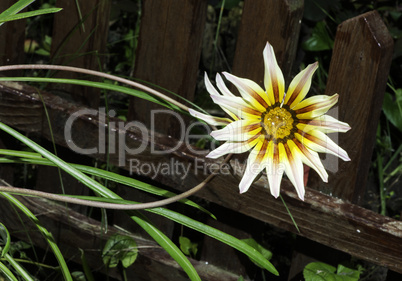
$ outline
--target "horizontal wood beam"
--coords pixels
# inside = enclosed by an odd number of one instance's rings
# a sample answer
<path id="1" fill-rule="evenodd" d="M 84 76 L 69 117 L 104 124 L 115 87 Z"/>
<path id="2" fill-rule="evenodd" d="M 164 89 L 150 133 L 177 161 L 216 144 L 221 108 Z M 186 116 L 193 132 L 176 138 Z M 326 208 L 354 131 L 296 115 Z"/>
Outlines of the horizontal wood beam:
<path id="1" fill-rule="evenodd" d="M 300 234 L 296 231 L 281 201 L 273 198 L 268 189 L 263 187 L 267 181 L 265 176 L 261 177 L 246 194 L 239 195 L 238 187 L 240 172 L 236 169 L 234 176 L 226 170 L 222 170 L 223 174 L 217 175 L 197 196 L 257 219 L 263 221 L 360 258 L 389 268 L 402 274 L 402 246 L 402 222 L 386 217 L 336 198 L 321 193 L 306 187 L 305 201 L 300 201 L 292 186 L 284 179 L 282 186 L 282 194 L 300 229 Z M 141 162 L 156 165 L 160 163 L 183 165 L 190 165 L 192 170 L 185 178 L 176 173 L 165 174 L 161 173 L 155 175 L 155 180 L 181 191 L 187 190 L 207 177 L 203 171 L 208 165 L 218 164 L 193 153 L 187 147 L 181 147 L 169 153 L 156 155 L 149 149 L 151 145 L 161 151 L 167 151 L 177 145 L 176 141 L 163 135 L 154 134 L 152 138 L 145 139 L 139 130 L 131 130 L 126 132 L 126 142 L 128 147 L 136 147 L 145 142 L 149 146 L 144 152 L 138 155 L 132 155 L 126 154 L 123 168 L 130 170 L 129 159 L 134 158 Z M 41 102 L 36 91 L 24 85 L 14 84 L 14 87 L 0 85 L 0 121 L 11 125 L 20 130 L 28 132 L 34 132 L 50 139 L 46 118 L 44 116 Z M 64 127 L 69 117 L 82 108 L 43 91 L 42 95 L 52 122 L 54 136 L 57 143 L 66 146 Z M 91 115 L 77 118 L 72 128 L 74 141 L 80 147 L 98 147 L 98 140 L 99 128 L 104 128 L 108 126 L 99 116 Z M 110 154 L 110 163 L 117 166 L 121 160 L 118 155 Z M 101 159 L 105 158 L 103 154 L 98 153 L 91 156 Z M 114 123 L 120 120 L 111 119 Z M 194 169 L 197 164 L 198 168 Z"/>

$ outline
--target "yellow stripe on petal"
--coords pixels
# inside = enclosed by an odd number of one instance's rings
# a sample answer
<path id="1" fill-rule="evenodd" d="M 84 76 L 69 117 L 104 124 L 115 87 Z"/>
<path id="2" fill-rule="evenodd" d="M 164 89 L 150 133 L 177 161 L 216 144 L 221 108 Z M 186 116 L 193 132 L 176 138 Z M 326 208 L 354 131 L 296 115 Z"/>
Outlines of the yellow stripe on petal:
<path id="1" fill-rule="evenodd" d="M 296 75 L 289 86 L 285 99 L 284 104 L 289 105 L 291 109 L 304 99 L 310 89 L 311 85 L 311 80 L 314 73 L 318 67 L 318 62 L 309 65 L 302 71 Z"/>
<path id="2" fill-rule="evenodd" d="M 258 110 L 262 112 L 270 105 L 265 92 L 259 85 L 251 80 L 238 77 L 228 73 L 224 72 L 225 77 L 236 86 L 240 93 L 243 98 L 254 106 Z"/>
<path id="3" fill-rule="evenodd" d="M 283 74 L 277 63 L 273 47 L 267 42 L 263 52 L 265 70 L 264 75 L 264 84 L 270 104 L 274 104 L 278 102 L 280 103 L 283 101 L 284 93 L 284 79 Z"/>
<path id="4" fill-rule="evenodd" d="M 337 103 L 339 95 L 335 94 L 332 96 L 322 95 L 314 96 L 304 100 L 293 108 L 298 119 L 312 119 L 320 116 L 324 114 L 333 106 Z"/>

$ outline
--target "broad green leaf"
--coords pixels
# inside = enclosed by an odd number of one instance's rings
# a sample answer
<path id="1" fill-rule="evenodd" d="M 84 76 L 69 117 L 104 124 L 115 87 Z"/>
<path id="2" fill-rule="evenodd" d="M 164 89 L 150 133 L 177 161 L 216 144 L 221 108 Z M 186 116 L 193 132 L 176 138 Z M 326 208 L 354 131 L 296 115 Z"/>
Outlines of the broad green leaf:
<path id="1" fill-rule="evenodd" d="M 310 263 L 305 267 L 303 271 L 303 275 L 306 281 L 336 281 L 336 273 L 335 275 L 336 268 L 330 265 L 324 263 L 318 262 L 313 262 L 311 263 Z"/>
<path id="2" fill-rule="evenodd" d="M 186 237 L 182 236 L 180 236 L 179 239 L 180 249 L 182 250 L 185 255 L 189 256 L 193 256 L 193 257 L 197 254 L 198 250 L 198 244 L 196 243 L 192 243 L 190 239 Z"/>
<path id="3" fill-rule="evenodd" d="M 333 40 L 328 33 L 325 22 L 322 21 L 317 23 L 312 32 L 312 33 L 311 37 L 302 43 L 302 48 L 307 51 L 316 51 L 331 50 L 333 47 L 334 42 Z"/>
<path id="4" fill-rule="evenodd" d="M 383 107 L 383 109 L 384 113 L 389 121 L 397 128 L 402 132 L 402 89 L 397 89 L 395 92 L 395 100 L 393 97 L 390 93 L 386 92 L 384 96 Z"/>
<path id="5" fill-rule="evenodd" d="M 125 235 L 115 234 L 110 237 L 106 243 L 102 252 L 102 258 L 104 263 L 107 267 L 112 268 L 117 266 L 120 261 L 125 269 L 134 263 L 138 255 L 138 249 L 137 244 L 133 238 Z"/>
<path id="6" fill-rule="evenodd" d="M 358 281 L 360 277 L 360 271 L 349 268 L 343 265 L 339 264 L 337 270 L 337 275 L 343 277 L 343 279 L 341 280 L 348 281 Z"/>
<path id="7" fill-rule="evenodd" d="M 318 262 L 313 262 L 304 267 L 303 275 L 306 281 L 358 281 L 360 276 L 360 272 L 358 270 L 354 270 L 346 267 L 342 265 L 338 265 L 337 272 L 335 267 L 324 263 Z"/>

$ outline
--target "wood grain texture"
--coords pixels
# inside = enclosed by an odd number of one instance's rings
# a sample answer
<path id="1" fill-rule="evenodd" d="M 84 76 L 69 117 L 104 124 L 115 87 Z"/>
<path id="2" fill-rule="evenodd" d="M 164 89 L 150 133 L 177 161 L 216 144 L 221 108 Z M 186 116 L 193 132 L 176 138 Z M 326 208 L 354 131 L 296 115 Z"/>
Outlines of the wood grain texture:
<path id="1" fill-rule="evenodd" d="M 104 233 L 104 227 L 100 222 L 78 213 L 62 205 L 44 199 L 15 196 L 37 216 L 42 226 L 46 228 L 53 236 L 63 255 L 66 260 L 81 263 L 79 248 L 83 250 L 89 266 L 102 272 L 118 280 L 123 280 L 118 268 L 106 269 L 102 261 L 101 252 L 108 238 L 114 234 L 129 235 L 135 240 L 139 249 L 139 255 L 134 264 L 126 269 L 127 279 L 143 281 L 150 280 L 173 281 L 183 281 L 188 280 L 187 276 L 176 262 L 171 258 L 167 252 L 154 241 L 125 232 L 113 226 L 108 226 L 108 232 Z M 33 223 L 23 214 L 14 212 L 7 201 L 0 195 L 0 220 L 8 229 L 13 237 L 30 242 L 44 249 L 48 249 L 48 245 Z M 201 261 L 190 259 L 202 280 L 211 281 L 219 281 L 223 280 L 236 281 L 239 276 Z M 121 212 L 120 215 L 129 220 L 128 216 Z"/>
<path id="2" fill-rule="evenodd" d="M 402 222 L 383 216 L 336 198 L 321 193 L 306 187 L 305 201 L 300 201 L 292 185 L 285 179 L 282 184 L 282 194 L 301 231 L 300 235 L 323 244 L 350 254 L 354 256 L 389 268 L 398 272 L 402 272 L 402 247 L 400 247 L 402 239 Z M 227 167 L 222 169 L 220 174 L 201 191 L 197 196 L 257 219 L 289 231 L 296 232 L 293 224 L 281 201 L 273 198 L 268 189 L 263 187 L 267 181 L 265 176 L 255 183 L 246 194 L 239 195 L 238 188 L 241 164 L 239 165 L 235 176 L 228 172 Z M 157 165 L 161 163 L 168 165 L 190 165 L 191 170 L 185 178 L 174 172 L 165 174 L 161 173 L 157 174 L 154 180 L 180 191 L 186 190 L 202 181 L 207 175 L 211 168 L 217 167 L 217 162 L 203 158 L 201 154 L 193 153 L 185 147 L 181 147 L 171 152 L 157 155 L 153 154 L 149 147 L 154 146 L 158 151 L 167 151 L 176 145 L 175 139 L 159 134 L 153 134 L 154 138 L 145 138 L 141 131 L 134 128 L 126 132 L 125 139 L 128 147 L 138 147 L 141 143 L 146 142 L 148 147 L 143 153 L 136 155 L 126 154 L 123 168 L 130 170 L 129 160 L 134 158 L 149 165 Z M 67 118 L 81 108 L 62 100 L 43 91 L 42 95 L 52 120 L 55 124 L 53 132 L 57 143 L 65 146 L 64 127 Z M 107 127 L 99 116 L 91 115 L 78 117 L 72 128 L 73 141 L 80 147 L 85 148 L 97 147 L 99 128 Z M 20 90 L 11 90 L 5 86 L 0 86 L 0 112 L 7 110 L 7 106 L 2 107 L 3 103 L 13 97 L 15 103 L 34 106 L 41 105 L 41 101 L 30 88 L 25 86 Z M 50 135 L 46 130 L 47 123 L 43 121 L 43 131 L 39 130 L 36 132 L 49 139 Z M 115 154 L 110 154 L 110 164 L 119 165 L 119 157 Z M 1 116 L 1 121 L 7 124 L 12 123 L 13 118 L 6 114 Z M 21 130 L 26 128 L 23 121 L 12 125 Z M 105 155 L 98 153 L 90 156 L 104 160 Z M 27 122 L 31 116 L 26 116 Z"/>
<path id="3" fill-rule="evenodd" d="M 296 51 L 303 12 L 303 1 L 299 0 L 285 0 L 281 1 L 271 0 L 246 0 L 244 6 L 241 24 L 239 28 L 239 33 L 236 45 L 236 50 L 233 65 L 233 74 L 242 77 L 250 79 L 258 83 L 263 86 L 264 69 L 262 52 L 267 41 L 273 46 L 275 51 L 277 60 L 284 74 L 285 79 L 289 78 Z"/>
<path id="4" fill-rule="evenodd" d="M 102 64 L 103 58 L 102 54 L 105 53 L 106 48 L 111 0 L 91 0 L 81 1 L 57 0 L 56 6 L 64 9 L 55 15 L 51 51 L 51 57 L 53 64 L 59 64 L 86 68 L 93 70 L 103 70 L 98 67 Z M 99 105 L 99 100 L 100 90 L 86 87 L 64 84 L 60 90 L 71 94 L 75 100 L 87 106 L 97 108 Z M 83 76 L 75 73 L 59 73 L 57 77 L 77 79 Z M 78 11 L 77 2 L 82 15 L 82 22 L 81 22 Z M 100 81 L 94 77 L 95 81 Z"/>
<path id="5" fill-rule="evenodd" d="M 379 118 L 393 51 L 393 41 L 378 13 L 373 11 L 348 20 L 339 25 L 337 31 L 326 90 L 326 94 L 331 95 L 339 93 L 338 119 L 348 123 L 352 129 L 345 134 L 339 134 L 339 145 L 347 151 L 352 161 L 346 163 L 339 159 L 336 175 L 330 175 L 329 184 L 320 183 L 321 188 L 328 189 L 337 197 L 357 204 L 361 201 L 366 185 Z"/>
<path id="6" fill-rule="evenodd" d="M 173 92 L 189 100 L 193 100 L 201 51 L 201 44 L 206 15 L 207 0 L 169 0 L 165 1 L 145 0 L 143 6 L 140 34 L 138 44 L 134 77 L 144 80 Z M 160 107 L 140 99 L 132 98 L 130 103 L 129 120 L 139 120 L 149 127 L 151 123 L 151 111 Z M 178 137 L 179 133 L 177 119 L 170 115 L 159 114 L 155 127 L 156 131 Z"/>
<path id="7" fill-rule="evenodd" d="M 0 65 L 9 65 L 23 63 L 25 56 L 24 50 L 25 30 L 26 19 L 22 19 L 5 23 L 1 26 L 0 39 Z M 0 13 L 4 11 L 13 5 L 17 1 L 11 0 L 2 0 L 0 3 Z M 6 74 L 12 76 L 16 76 L 21 75 L 22 71 L 11 71 Z"/>

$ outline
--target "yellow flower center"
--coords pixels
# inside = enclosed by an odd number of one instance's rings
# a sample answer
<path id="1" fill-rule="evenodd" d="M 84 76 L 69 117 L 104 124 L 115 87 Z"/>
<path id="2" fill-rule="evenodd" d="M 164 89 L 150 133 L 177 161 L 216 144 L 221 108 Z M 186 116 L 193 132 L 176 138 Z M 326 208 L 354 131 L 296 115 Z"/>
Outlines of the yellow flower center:
<path id="1" fill-rule="evenodd" d="M 288 138 L 293 138 L 293 134 L 297 128 L 296 127 L 298 121 L 293 111 L 286 106 L 281 107 L 276 105 L 276 106 L 268 108 L 267 111 L 262 114 L 261 118 L 262 122 L 262 126 L 268 139 L 274 141 L 275 143 L 282 142 L 286 142 Z"/>

